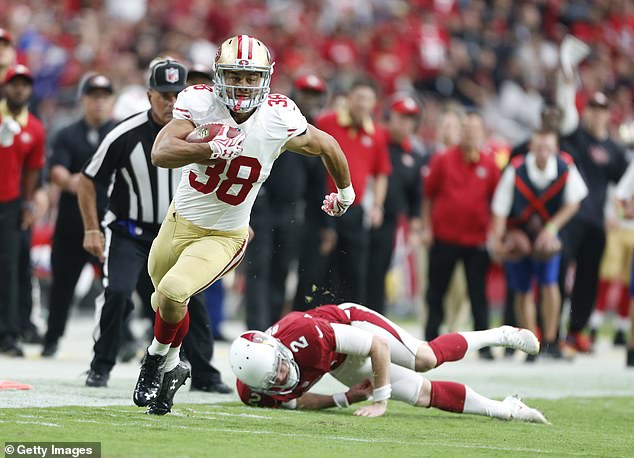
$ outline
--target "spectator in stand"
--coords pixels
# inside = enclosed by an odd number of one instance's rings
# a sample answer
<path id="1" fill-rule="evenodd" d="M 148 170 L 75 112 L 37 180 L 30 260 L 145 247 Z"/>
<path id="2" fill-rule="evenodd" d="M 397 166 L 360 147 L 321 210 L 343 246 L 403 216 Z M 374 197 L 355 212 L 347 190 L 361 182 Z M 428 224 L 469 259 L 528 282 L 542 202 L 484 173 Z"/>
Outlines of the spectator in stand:
<path id="1" fill-rule="evenodd" d="M 536 332 L 538 327 L 536 309 L 533 300 L 532 282 L 536 278 L 541 288 L 542 345 L 540 349 L 545 355 L 555 358 L 561 358 L 562 354 L 556 341 L 559 324 L 561 300 L 558 284 L 558 279 L 561 243 L 557 234 L 578 210 L 581 202 L 587 195 L 587 188 L 573 162 L 571 157 L 564 153 L 560 154 L 556 131 L 543 129 L 533 133 L 529 154 L 514 159 L 504 172 L 495 192 L 492 207 L 494 216 L 491 243 L 492 252 L 499 258 L 506 260 L 505 267 L 510 288 L 515 292 L 515 309 L 520 326 Z M 504 236 L 507 229 L 520 231 L 532 245 L 532 251 L 521 257 L 510 257 L 509 248 L 516 249 L 505 243 Z M 526 361 L 534 361 L 534 355 L 529 355 Z"/>
<path id="2" fill-rule="evenodd" d="M 106 134 L 115 126 L 111 118 L 114 88 L 110 78 L 102 74 L 87 74 L 79 88 L 83 115 L 80 119 L 59 131 L 53 141 L 52 154 L 49 160 L 50 180 L 61 189 L 58 213 L 53 236 L 51 259 L 52 281 L 49 300 L 49 310 L 46 333 L 42 353 L 43 357 L 52 357 L 57 353 L 59 339 L 63 336 L 76 285 L 86 262 L 99 267 L 99 261 L 83 249 L 83 241 L 84 231 L 77 199 L 77 189 L 82 168 L 94 153 Z M 103 186 L 96 187 L 98 215 L 101 221 L 105 213 L 107 200 L 107 188 Z"/>
<path id="3" fill-rule="evenodd" d="M 610 102 L 606 95 L 600 92 L 594 92 L 583 111 L 583 115 L 580 122 L 574 99 L 575 95 L 574 82 L 561 72 L 558 81 L 557 93 L 558 103 L 564 113 L 563 120 L 561 148 L 572 156 L 589 189 L 589 195 L 582 203 L 580 211 L 566 228 L 562 267 L 562 277 L 566 269 L 572 262 L 576 263 L 575 278 L 571 296 L 571 312 L 566 341 L 567 348 L 571 351 L 591 352 L 591 343 L 583 331 L 593 310 L 596 297 L 599 278 L 599 266 L 605 245 L 604 211 L 608 184 L 618 182 L 627 167 L 625 152 L 609 135 L 610 111 Z"/>
<path id="4" fill-rule="evenodd" d="M 500 173 L 492 155 L 483 150 L 485 131 L 484 121 L 478 113 L 472 111 L 463 118 L 461 143 L 432 158 L 428 174 L 425 180 L 425 199 L 423 205 L 423 242 L 431 246 L 429 254 L 427 301 L 429 312 L 425 333 L 426 340 L 437 338 L 444 317 L 443 300 L 457 260 L 461 259 L 464 264 L 475 330 L 488 329 L 488 307 L 485 288 L 489 259 L 486 247 L 487 231 L 491 215 L 490 204 Z M 480 349 L 480 357 L 492 359 L 491 350 Z"/>
<path id="5" fill-rule="evenodd" d="M 398 95 L 392 98 L 387 124 L 388 147 L 392 170 L 388 180 L 387 194 L 385 199 L 383 224 L 370 230 L 370 241 L 366 303 L 369 308 L 385 315 L 385 279 L 392 257 L 397 226 L 401 217 L 406 217 L 409 224 L 408 234 L 418 234 L 422 228 L 420 216 L 422 198 L 421 179 L 422 158 L 420 153 L 416 152 L 412 143 L 412 138 L 417 128 L 420 115 L 419 103 L 410 95 Z"/>
<path id="6" fill-rule="evenodd" d="M 3 280 L 3 286 L 0 290 L 0 353 L 18 357 L 25 355 L 17 342 L 20 331 L 20 316 L 18 296 L 20 229 L 25 230 L 31 227 L 36 217 L 34 198 L 44 160 L 45 131 L 40 121 L 29 112 L 27 106 L 32 94 L 33 78 L 28 68 L 23 65 L 17 65 L 9 68 L 5 74 L 4 83 L 5 98 L 0 101 L 0 276 Z"/>
<path id="7" fill-rule="evenodd" d="M 378 130 L 372 117 L 377 101 L 377 94 L 375 86 L 370 80 L 360 79 L 354 82 L 347 93 L 345 106 L 338 111 L 327 113 L 317 120 L 317 126 L 334 137 L 340 144 L 347 158 L 354 185 L 357 192 L 355 200 L 345 216 L 336 220 L 337 245 L 330 257 L 327 274 L 326 288 L 334 294 L 328 302 L 364 301 L 366 287 L 370 228 L 379 228 L 383 222 L 383 208 L 391 166 L 384 132 Z M 371 196 L 366 196 L 365 192 L 372 176 Z M 335 188 L 334 183 L 329 179 L 329 188 L 332 192 Z M 367 212 L 361 203 L 368 197 Z"/>

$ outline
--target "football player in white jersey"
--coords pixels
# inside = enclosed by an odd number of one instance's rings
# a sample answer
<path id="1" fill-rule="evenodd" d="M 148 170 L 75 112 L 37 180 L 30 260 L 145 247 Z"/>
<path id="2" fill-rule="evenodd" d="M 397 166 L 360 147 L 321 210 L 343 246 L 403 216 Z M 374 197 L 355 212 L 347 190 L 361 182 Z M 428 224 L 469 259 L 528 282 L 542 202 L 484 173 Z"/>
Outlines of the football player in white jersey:
<path id="1" fill-rule="evenodd" d="M 145 355 L 133 396 L 134 402 L 140 406 L 152 405 L 148 413 L 163 415 L 170 411 L 175 391 L 184 383 L 188 374 L 176 369 L 179 362 L 178 349 L 170 346 L 176 335 L 186 335 L 189 325 L 187 306 L 189 298 L 235 268 L 243 258 L 247 243 L 250 212 L 260 187 L 269 175 L 275 159 L 285 150 L 321 158 L 339 190 L 325 197 L 322 209 L 331 216 L 342 216 L 353 201 L 355 196 L 345 155 L 336 141 L 332 137 L 309 124 L 291 99 L 279 94 L 270 94 L 269 88 L 273 67 L 269 51 L 261 41 L 244 34 L 227 39 L 219 48 L 215 59 L 214 86 L 194 85 L 181 92 L 174 106 L 173 119 L 158 134 L 152 150 L 152 161 L 156 166 L 170 168 L 183 167 L 183 175 L 170 209 L 150 252 L 148 267 L 155 289 L 151 302 L 156 314 L 154 338 Z M 209 143 L 189 143 L 185 139 L 195 127 L 212 122 L 225 125 Z M 237 136 L 228 136 L 230 126 L 241 130 Z"/>

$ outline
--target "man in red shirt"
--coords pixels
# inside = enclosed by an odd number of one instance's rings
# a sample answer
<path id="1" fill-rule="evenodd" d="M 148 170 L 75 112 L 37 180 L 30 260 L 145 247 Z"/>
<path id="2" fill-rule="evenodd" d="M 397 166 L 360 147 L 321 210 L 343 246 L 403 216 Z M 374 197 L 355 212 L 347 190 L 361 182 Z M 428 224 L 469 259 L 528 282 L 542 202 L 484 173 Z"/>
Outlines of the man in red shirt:
<path id="1" fill-rule="evenodd" d="M 16 356 L 23 356 L 23 351 L 18 345 L 17 340 L 19 329 L 18 290 L 19 246 L 20 228 L 26 229 L 31 226 L 35 219 L 33 198 L 38 182 L 40 170 L 44 164 L 44 153 L 45 135 L 43 126 L 26 108 L 32 93 L 33 80 L 28 68 L 22 65 L 16 65 L 7 71 L 4 81 L 5 99 L 0 100 L 0 276 L 3 280 L 3 286 L 0 290 L 0 353 Z"/>
<path id="2" fill-rule="evenodd" d="M 366 288 L 367 268 L 369 245 L 369 229 L 380 227 L 383 221 L 383 206 L 387 189 L 387 177 L 391 172 L 391 165 L 387 145 L 387 135 L 373 122 L 372 115 L 376 105 L 376 89 L 370 80 L 357 80 L 352 85 L 346 99 L 345 107 L 338 111 L 327 113 L 317 120 L 316 126 L 331 135 L 338 141 L 348 161 L 352 182 L 356 191 L 356 198 L 344 217 L 337 219 L 335 224 L 338 240 L 328 263 L 326 289 L 335 295 L 316 302 L 349 301 L 363 301 Z M 371 203 L 367 214 L 362 205 L 367 184 L 373 176 Z M 328 185 L 331 193 L 337 190 L 331 178 Z"/>
<path id="3" fill-rule="evenodd" d="M 443 321 L 443 300 L 456 263 L 461 258 L 464 264 L 475 330 L 488 329 L 488 308 L 485 292 L 485 283 L 489 260 L 486 248 L 487 231 L 491 215 L 490 204 L 500 173 L 492 155 L 483 150 L 485 135 L 484 121 L 479 114 L 473 112 L 466 115 L 463 121 L 462 139 L 460 144 L 434 156 L 431 161 L 428 175 L 425 180 L 425 199 L 423 204 L 424 230 L 423 240 L 431 245 L 429 257 L 427 300 L 429 312 L 425 333 L 427 341 L 438 337 L 440 325 Z M 490 349 L 481 350 L 481 356 L 491 358 Z"/>

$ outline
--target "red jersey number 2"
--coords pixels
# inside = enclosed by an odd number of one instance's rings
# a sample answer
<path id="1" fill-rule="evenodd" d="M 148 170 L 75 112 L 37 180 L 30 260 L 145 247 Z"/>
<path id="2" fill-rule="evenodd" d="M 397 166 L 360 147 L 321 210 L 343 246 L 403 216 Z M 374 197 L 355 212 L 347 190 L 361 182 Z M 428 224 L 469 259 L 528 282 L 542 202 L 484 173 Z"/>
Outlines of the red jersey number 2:
<path id="1" fill-rule="evenodd" d="M 189 182 L 192 187 L 203 194 L 208 194 L 215 191 L 218 199 L 230 205 L 237 206 L 243 202 L 259 178 L 261 170 L 261 164 L 256 158 L 245 156 L 239 156 L 230 162 L 227 168 L 227 161 L 219 161 L 205 169 L 205 174 L 209 178 L 205 184 L 197 180 L 197 176 L 194 171 L 190 171 L 189 176 Z M 221 176 L 226 169 L 226 178 L 222 180 Z M 245 170 L 243 176 L 239 176 L 241 169 Z M 229 192 L 233 187 L 234 193 Z M 249 175 L 244 176 L 245 173 Z"/>

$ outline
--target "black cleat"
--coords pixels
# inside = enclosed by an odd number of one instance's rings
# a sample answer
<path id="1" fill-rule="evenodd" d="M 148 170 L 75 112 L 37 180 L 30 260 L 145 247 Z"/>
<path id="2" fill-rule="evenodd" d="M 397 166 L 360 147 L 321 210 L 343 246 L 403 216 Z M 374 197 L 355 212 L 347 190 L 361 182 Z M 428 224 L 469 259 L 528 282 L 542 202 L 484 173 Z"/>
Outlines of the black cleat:
<path id="1" fill-rule="evenodd" d="M 495 358 L 492 352 L 490 347 L 485 347 L 479 349 L 478 353 L 481 360 L 494 360 Z"/>
<path id="2" fill-rule="evenodd" d="M 45 342 L 43 348 L 41 355 L 42 357 L 47 358 L 54 357 L 58 350 L 58 344 L 55 340 L 55 342 Z"/>
<path id="3" fill-rule="evenodd" d="M 535 363 L 537 359 L 537 355 L 531 354 L 527 354 L 525 360 L 526 363 Z"/>
<path id="4" fill-rule="evenodd" d="M 107 387 L 107 383 L 109 378 L 109 374 L 90 369 L 85 382 L 86 386 L 93 387 L 103 388 Z"/>
<path id="5" fill-rule="evenodd" d="M 625 346 L 627 342 L 627 340 L 625 334 L 623 330 L 617 330 L 614 336 L 613 341 L 613 345 L 616 346 Z"/>
<path id="6" fill-rule="evenodd" d="M 545 343 L 541 346 L 540 351 L 540 355 L 541 355 L 547 358 L 559 360 L 560 359 L 564 359 L 564 356 L 562 352 L 558 342 L 552 342 L 550 343 Z"/>
<path id="7" fill-rule="evenodd" d="M 184 363 L 179 361 L 179 364 L 172 370 L 164 374 L 160 391 L 158 395 L 149 405 L 146 414 L 153 415 L 164 415 L 170 412 L 173 404 L 174 395 L 190 376 L 190 368 Z"/>
<path id="8" fill-rule="evenodd" d="M 218 381 L 209 382 L 195 383 L 192 380 L 190 391 L 200 391 L 214 393 L 225 394 L 229 394 L 233 392 L 232 388 L 222 382 L 223 381 L 218 380 Z"/>
<path id="9" fill-rule="evenodd" d="M 157 397 L 161 388 L 165 363 L 168 355 L 150 355 L 147 351 L 142 361 L 140 372 L 133 394 L 133 401 L 137 406 L 142 407 L 149 405 L 151 401 Z"/>
<path id="10" fill-rule="evenodd" d="M 5 356 L 18 357 L 24 357 L 24 352 L 18 343 L 16 339 L 10 338 L 5 338 L 0 344 L 0 353 L 7 355 Z"/>

